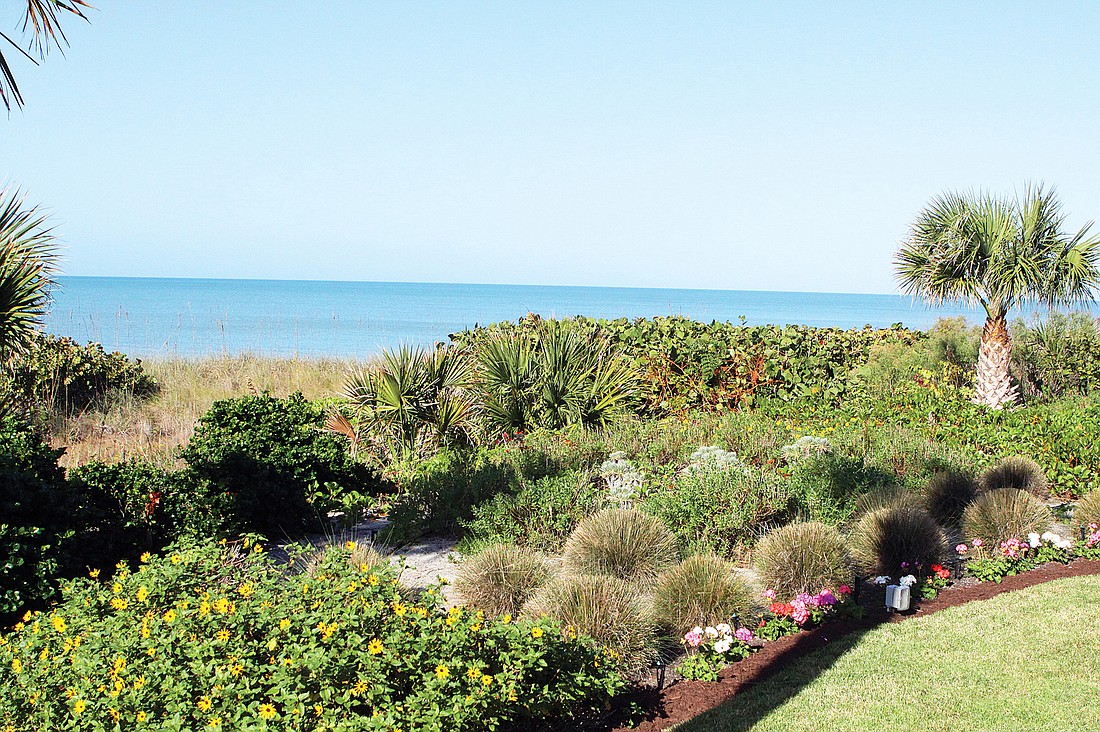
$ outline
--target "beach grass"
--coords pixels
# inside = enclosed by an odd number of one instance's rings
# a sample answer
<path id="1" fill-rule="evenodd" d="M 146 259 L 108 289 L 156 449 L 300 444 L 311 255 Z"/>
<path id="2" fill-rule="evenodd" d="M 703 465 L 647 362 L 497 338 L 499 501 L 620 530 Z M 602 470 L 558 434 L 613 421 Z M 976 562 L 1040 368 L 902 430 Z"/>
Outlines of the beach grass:
<path id="1" fill-rule="evenodd" d="M 1073 730 L 1087 728 L 1100 714 L 1100 603 L 1100 576 L 1088 576 L 1051 582 L 900 623 L 881 626 L 863 634 L 852 634 L 796 661 L 790 668 L 740 694 L 724 704 L 674 728 L 680 732 L 814 730 L 841 732 L 886 729 L 897 731 L 967 730 L 986 731 L 1017 729 Z"/>
<path id="2" fill-rule="evenodd" d="M 68 467 L 94 460 L 112 462 L 133 457 L 148 459 L 165 466 L 174 465 L 176 450 L 188 440 L 198 419 L 215 401 L 265 391 L 281 397 L 299 391 L 309 399 L 321 399 L 337 395 L 347 374 L 363 366 L 364 362 L 336 359 L 285 358 L 249 355 L 145 360 L 143 365 L 159 384 L 159 393 L 145 400 L 126 394 L 115 394 L 105 405 L 91 408 L 78 415 L 55 418 L 50 437 L 52 445 L 67 449 L 61 464 Z"/>

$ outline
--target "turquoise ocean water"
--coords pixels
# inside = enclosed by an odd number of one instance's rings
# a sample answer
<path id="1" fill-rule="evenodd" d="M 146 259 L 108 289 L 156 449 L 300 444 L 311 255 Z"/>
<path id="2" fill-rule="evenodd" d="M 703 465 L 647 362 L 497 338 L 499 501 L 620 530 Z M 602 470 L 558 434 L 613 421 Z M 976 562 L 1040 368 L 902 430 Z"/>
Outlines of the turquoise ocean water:
<path id="1" fill-rule="evenodd" d="M 713 320 L 738 322 L 742 315 L 750 325 L 799 323 L 817 326 L 860 327 L 866 324 L 881 327 L 897 323 L 924 329 L 941 316 L 964 315 L 977 324 L 981 320 L 975 311 L 954 307 L 932 309 L 907 297 L 891 295 L 631 288 L 312 281 L 91 277 L 62 277 L 47 324 L 48 331 L 83 341 L 100 341 L 106 348 L 142 357 L 254 353 L 268 355 L 363 357 L 402 343 L 429 345 L 471 325 L 516 319 L 532 311 L 543 316 L 643 317 L 681 315 L 708 322 Z"/>

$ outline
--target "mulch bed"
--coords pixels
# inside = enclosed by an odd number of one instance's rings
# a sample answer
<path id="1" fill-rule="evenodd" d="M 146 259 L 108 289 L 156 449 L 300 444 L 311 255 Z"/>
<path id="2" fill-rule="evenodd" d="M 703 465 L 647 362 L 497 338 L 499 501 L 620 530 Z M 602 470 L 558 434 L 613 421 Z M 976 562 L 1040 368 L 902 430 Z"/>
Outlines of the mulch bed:
<path id="1" fill-rule="evenodd" d="M 876 608 L 867 612 L 861 620 L 834 622 L 810 631 L 805 631 L 770 642 L 749 657 L 723 669 L 718 682 L 678 682 L 660 691 L 653 689 L 640 689 L 616 699 L 616 707 L 623 714 L 603 728 L 616 731 L 657 732 L 694 717 L 721 704 L 752 685 L 763 681 L 795 662 L 803 656 L 853 632 L 866 630 L 884 622 L 900 622 L 913 617 L 921 617 L 973 601 L 988 599 L 1002 593 L 1026 588 L 1057 579 L 1100 574 L 1100 561 L 1078 560 L 1068 564 L 1048 564 L 1022 574 L 1005 578 L 1000 584 L 989 582 L 946 588 L 935 600 L 922 602 L 915 611 L 891 614 Z M 637 713 L 631 716 L 633 725 L 625 718 L 631 708 L 643 710 L 642 720 Z"/>

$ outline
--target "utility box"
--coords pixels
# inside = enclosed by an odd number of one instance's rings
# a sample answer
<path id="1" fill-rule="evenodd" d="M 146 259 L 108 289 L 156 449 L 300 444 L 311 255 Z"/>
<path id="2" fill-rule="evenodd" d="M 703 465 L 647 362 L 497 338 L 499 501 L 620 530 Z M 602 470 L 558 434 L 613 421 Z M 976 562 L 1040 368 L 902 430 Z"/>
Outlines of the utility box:
<path id="1" fill-rule="evenodd" d="M 885 604 L 888 610 L 903 611 L 910 609 L 910 603 L 911 595 L 909 586 L 901 585 L 888 585 L 886 589 L 886 597 Z"/>

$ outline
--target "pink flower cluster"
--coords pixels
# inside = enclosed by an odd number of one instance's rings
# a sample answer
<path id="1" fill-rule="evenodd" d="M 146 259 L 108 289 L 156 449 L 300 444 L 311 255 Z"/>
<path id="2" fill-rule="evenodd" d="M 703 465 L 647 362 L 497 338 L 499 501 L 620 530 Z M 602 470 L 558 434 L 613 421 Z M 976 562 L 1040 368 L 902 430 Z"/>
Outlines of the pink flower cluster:
<path id="1" fill-rule="evenodd" d="M 1089 524 L 1087 528 L 1090 533 L 1086 538 L 1085 545 L 1088 548 L 1092 548 L 1100 545 L 1100 525 L 1094 522 Z"/>
<path id="2" fill-rule="evenodd" d="M 1025 542 L 1023 542 L 1018 539 L 1013 538 L 1000 543 L 1000 550 L 1003 556 L 1010 558 L 1018 558 L 1021 554 L 1026 553 L 1029 545 Z"/>
<path id="3" fill-rule="evenodd" d="M 803 625 L 810 620 L 814 609 L 829 610 L 840 601 L 831 589 L 826 588 L 814 595 L 807 593 L 800 593 L 788 603 L 773 602 L 769 609 L 774 615 L 791 617 L 799 626 Z M 843 596 L 850 594 L 851 588 L 843 584 L 837 591 Z M 769 590 L 764 593 L 765 597 L 771 600 L 775 600 L 776 594 L 773 590 Z"/>

